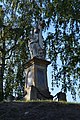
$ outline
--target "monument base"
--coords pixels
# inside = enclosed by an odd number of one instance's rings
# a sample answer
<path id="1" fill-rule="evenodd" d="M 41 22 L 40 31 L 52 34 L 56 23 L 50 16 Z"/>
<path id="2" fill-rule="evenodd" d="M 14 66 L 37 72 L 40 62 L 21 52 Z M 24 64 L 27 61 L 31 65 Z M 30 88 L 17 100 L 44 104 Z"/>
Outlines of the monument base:
<path id="1" fill-rule="evenodd" d="M 24 98 L 26 99 L 24 100 L 34 100 L 41 99 L 39 100 L 53 99 L 53 98 L 50 94 L 47 81 L 47 67 L 50 63 L 50 62 L 45 60 L 34 57 L 33 59 L 29 60 L 26 66 L 25 72 L 26 74 L 25 89 L 26 90 L 24 90 L 26 94 Z"/>

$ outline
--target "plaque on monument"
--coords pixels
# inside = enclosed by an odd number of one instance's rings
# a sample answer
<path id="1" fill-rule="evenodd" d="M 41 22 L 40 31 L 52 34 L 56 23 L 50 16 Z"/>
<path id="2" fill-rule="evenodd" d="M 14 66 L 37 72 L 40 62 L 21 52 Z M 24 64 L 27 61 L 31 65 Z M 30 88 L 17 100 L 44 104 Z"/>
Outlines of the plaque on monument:
<path id="1" fill-rule="evenodd" d="M 37 75 L 38 83 L 39 88 L 41 85 L 41 87 L 45 87 L 45 79 L 43 78 L 45 78 L 44 74 L 44 70 L 43 69 L 39 69 L 38 67 L 37 71 Z"/>

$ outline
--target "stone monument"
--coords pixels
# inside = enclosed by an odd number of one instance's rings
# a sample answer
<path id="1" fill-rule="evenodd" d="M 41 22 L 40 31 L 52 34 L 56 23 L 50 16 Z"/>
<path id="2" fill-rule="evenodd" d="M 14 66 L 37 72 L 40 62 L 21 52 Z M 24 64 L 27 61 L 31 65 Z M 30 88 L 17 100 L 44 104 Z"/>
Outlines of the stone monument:
<path id="1" fill-rule="evenodd" d="M 38 21 L 37 27 L 35 28 L 34 29 L 31 34 L 31 36 L 29 42 L 29 46 L 31 57 L 31 59 L 27 62 L 25 72 L 25 86 L 24 90 L 25 94 L 25 100 L 34 100 L 41 99 L 39 100 L 51 99 L 53 98 L 50 94 L 47 81 L 47 67 L 50 63 L 49 61 L 45 60 L 45 51 L 43 45 L 42 29 L 42 21 Z"/>

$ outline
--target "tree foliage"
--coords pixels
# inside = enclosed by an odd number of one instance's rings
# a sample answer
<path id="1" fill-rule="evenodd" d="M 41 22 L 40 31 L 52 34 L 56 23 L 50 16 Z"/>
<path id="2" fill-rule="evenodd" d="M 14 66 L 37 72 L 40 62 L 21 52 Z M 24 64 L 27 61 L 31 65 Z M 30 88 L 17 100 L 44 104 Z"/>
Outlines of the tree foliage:
<path id="1" fill-rule="evenodd" d="M 46 54 L 51 61 L 52 67 L 53 68 L 52 75 L 52 87 L 56 86 L 54 85 L 61 86 L 61 88 L 64 92 L 71 91 L 72 96 L 75 98 L 74 96 L 76 95 L 76 90 L 75 88 L 76 86 L 79 92 L 77 93 L 80 93 L 80 1 L 78 0 L 26 0 L 28 1 L 24 0 L 23 1 L 19 0 L 5 0 L 1 0 L 3 8 L 0 7 L 0 52 L 2 63 L 2 81 L 4 81 L 4 95 L 7 99 L 8 94 L 13 94 L 14 90 L 16 92 L 20 84 L 22 90 L 23 92 L 24 76 L 24 70 L 25 64 L 30 57 L 29 52 L 28 46 L 28 42 L 31 30 L 36 24 L 37 19 L 41 19 L 44 20 L 44 32 L 47 32 L 47 36 L 44 42 L 45 44 L 46 50 Z M 49 31 L 50 26 L 51 30 Z"/>
<path id="2" fill-rule="evenodd" d="M 47 40 L 47 45 L 50 45 L 46 48 L 48 49 L 49 57 L 52 62 L 53 71 L 52 78 L 52 85 L 55 85 L 56 82 L 58 86 L 62 83 L 62 88 L 64 92 L 67 92 L 67 90 L 70 90 L 74 99 L 75 99 L 76 90 L 75 89 L 75 83 L 76 85 L 78 81 L 78 85 L 77 86 L 80 93 L 80 89 L 80 70 L 80 19 L 79 15 L 80 15 L 79 11 L 80 7 L 80 1 L 78 0 L 59 0 L 55 0 L 50 3 L 47 4 L 47 6 L 46 15 L 47 21 L 49 27 L 51 23 L 52 24 L 54 29 L 53 30 L 53 31 L 48 33 Z M 59 67 L 59 63 L 60 61 L 61 65 Z"/>

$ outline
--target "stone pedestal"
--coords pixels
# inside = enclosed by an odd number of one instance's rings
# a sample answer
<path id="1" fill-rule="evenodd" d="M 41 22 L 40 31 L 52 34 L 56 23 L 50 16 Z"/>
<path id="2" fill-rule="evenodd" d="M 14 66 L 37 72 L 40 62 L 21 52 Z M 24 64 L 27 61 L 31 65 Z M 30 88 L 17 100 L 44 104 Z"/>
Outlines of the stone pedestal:
<path id="1" fill-rule="evenodd" d="M 35 58 L 33 58 L 30 60 L 28 62 L 26 66 L 25 73 L 26 73 L 25 86 L 25 90 L 24 90 L 26 94 L 24 98 L 27 100 L 31 100 L 44 99 L 42 100 L 48 99 L 52 99 L 52 95 L 51 97 L 48 87 L 47 78 L 47 67 L 50 63 L 50 62 L 45 60 L 34 57 Z"/>

